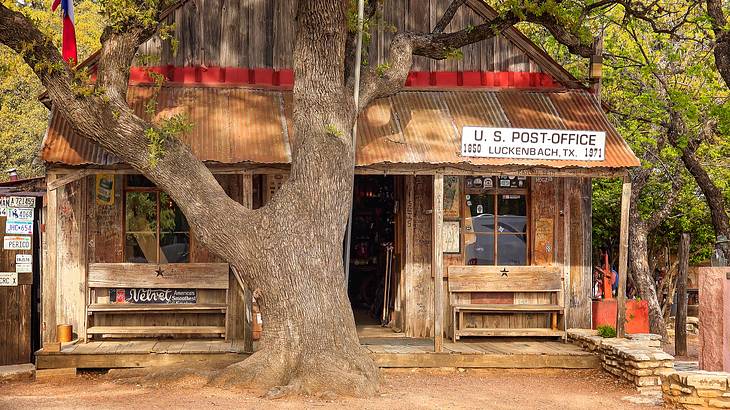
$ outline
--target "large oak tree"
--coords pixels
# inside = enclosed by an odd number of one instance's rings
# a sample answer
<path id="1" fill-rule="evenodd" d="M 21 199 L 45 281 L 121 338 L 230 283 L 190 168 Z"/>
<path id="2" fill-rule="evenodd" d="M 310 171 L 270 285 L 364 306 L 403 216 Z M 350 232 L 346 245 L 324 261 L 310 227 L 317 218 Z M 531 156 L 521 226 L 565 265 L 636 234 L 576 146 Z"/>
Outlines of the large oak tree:
<path id="1" fill-rule="evenodd" d="M 587 17 L 606 1 L 512 1 L 494 2 L 499 12 L 495 18 L 477 26 L 448 33 L 449 22 L 467 0 L 453 0 L 431 32 L 399 32 L 392 39 L 387 66 L 364 67 L 357 103 L 353 97 L 356 36 L 352 29 L 353 2 L 346 0 L 299 0 L 296 7 L 296 39 L 293 54 L 293 69 L 295 74 L 293 124 L 297 137 L 293 146 L 290 178 L 268 204 L 257 210 L 249 210 L 229 198 L 208 169 L 171 131 L 176 128 L 152 124 L 135 115 L 126 102 L 129 70 L 139 46 L 158 30 L 163 12 L 176 4 L 170 0 L 105 0 L 99 3 L 110 24 L 103 32 L 95 84 L 88 86 L 62 61 L 60 53 L 49 38 L 19 8 L 0 2 L 0 42 L 20 54 L 45 86 L 55 108 L 79 134 L 108 150 L 168 192 L 184 213 L 201 243 L 224 259 L 257 296 L 264 322 L 260 351 L 217 375 L 214 382 L 222 385 L 248 383 L 269 388 L 272 395 L 303 391 L 369 395 L 377 389 L 378 369 L 359 344 L 346 289 L 341 251 L 351 201 L 354 167 L 351 129 L 359 112 L 374 99 L 396 93 L 403 87 L 414 55 L 443 60 L 463 46 L 487 39 L 523 20 L 540 24 L 572 52 L 586 57 L 592 53 L 592 39 L 584 24 Z M 378 3 L 371 0 L 367 7 L 367 18 L 376 18 Z M 151 138 L 157 154 L 150 156 Z"/>

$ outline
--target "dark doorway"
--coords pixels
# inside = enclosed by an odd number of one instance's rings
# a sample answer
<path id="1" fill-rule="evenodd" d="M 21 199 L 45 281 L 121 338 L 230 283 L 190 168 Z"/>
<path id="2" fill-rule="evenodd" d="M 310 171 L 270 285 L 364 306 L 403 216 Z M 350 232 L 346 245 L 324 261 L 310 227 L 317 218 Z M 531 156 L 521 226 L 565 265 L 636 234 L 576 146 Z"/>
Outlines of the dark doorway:
<path id="1" fill-rule="evenodd" d="M 394 298 L 393 285 L 398 280 L 394 277 L 395 263 L 394 249 L 396 201 L 394 191 L 394 176 L 363 176 L 357 175 L 355 179 L 353 200 L 352 231 L 350 250 L 350 267 L 348 285 L 348 293 L 355 316 L 355 320 L 358 325 L 387 325 L 390 319 Z"/>

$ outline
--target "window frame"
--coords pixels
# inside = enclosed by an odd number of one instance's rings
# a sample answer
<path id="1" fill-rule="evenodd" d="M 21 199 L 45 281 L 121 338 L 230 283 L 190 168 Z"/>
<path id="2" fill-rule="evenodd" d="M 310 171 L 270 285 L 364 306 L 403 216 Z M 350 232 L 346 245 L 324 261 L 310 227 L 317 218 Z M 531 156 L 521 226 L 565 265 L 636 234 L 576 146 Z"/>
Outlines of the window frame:
<path id="1" fill-rule="evenodd" d="M 526 220 L 524 233 L 526 246 L 525 253 L 525 265 L 514 265 L 517 266 L 530 266 L 532 262 L 531 259 L 532 246 L 531 223 L 531 197 L 530 193 L 531 177 L 525 177 L 525 186 L 521 188 L 506 188 L 498 186 L 499 177 L 511 176 L 509 175 L 462 175 L 460 183 L 460 202 L 461 224 L 460 237 L 463 264 L 466 265 L 468 262 L 466 254 L 466 235 L 492 235 L 494 239 L 493 249 L 494 265 L 478 265 L 481 266 L 504 266 L 499 264 L 498 244 L 500 235 L 510 235 L 517 236 L 522 234 L 516 233 L 504 233 L 498 232 L 499 222 L 499 195 L 520 195 L 524 196 L 526 209 L 525 216 Z M 467 189 L 466 184 L 466 179 L 475 177 L 489 177 L 496 181 L 493 185 L 493 187 L 479 191 L 479 193 L 492 195 L 494 202 L 494 227 L 491 233 L 473 231 L 469 232 L 466 231 L 466 218 L 468 218 L 468 208 L 466 204 L 466 195 L 476 193 L 474 188 Z"/>
<path id="2" fill-rule="evenodd" d="M 123 214 L 122 223 L 123 245 L 122 257 L 125 263 L 128 263 L 127 254 L 127 210 L 126 206 L 127 202 L 127 192 L 142 192 L 155 194 L 156 214 L 156 221 L 155 219 L 156 228 L 155 232 L 156 238 L 156 253 L 154 262 L 138 262 L 141 263 L 160 264 L 161 250 L 161 226 L 160 219 L 161 215 L 160 196 L 164 191 L 157 186 L 143 187 L 129 186 L 127 177 L 134 174 L 130 174 L 123 177 L 122 202 L 122 210 Z M 181 263 L 190 263 L 192 258 L 192 230 L 188 223 L 188 246 L 190 251 L 187 262 L 178 262 Z M 145 175 L 137 174 L 143 177 Z"/>

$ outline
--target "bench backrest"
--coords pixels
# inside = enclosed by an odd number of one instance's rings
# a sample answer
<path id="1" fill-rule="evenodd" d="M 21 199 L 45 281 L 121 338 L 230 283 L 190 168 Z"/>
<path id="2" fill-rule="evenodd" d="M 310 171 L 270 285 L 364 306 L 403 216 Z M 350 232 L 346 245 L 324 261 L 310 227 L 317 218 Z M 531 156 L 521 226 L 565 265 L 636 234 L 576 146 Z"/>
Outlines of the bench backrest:
<path id="1" fill-rule="evenodd" d="M 132 263 L 90 263 L 88 271 L 88 287 L 93 288 L 167 288 L 190 289 L 229 289 L 229 265 L 225 263 L 182 263 L 160 264 Z"/>
<path id="2" fill-rule="evenodd" d="M 448 282 L 449 292 L 556 292 L 562 290 L 562 274 L 559 267 L 549 266 L 448 266 Z"/>

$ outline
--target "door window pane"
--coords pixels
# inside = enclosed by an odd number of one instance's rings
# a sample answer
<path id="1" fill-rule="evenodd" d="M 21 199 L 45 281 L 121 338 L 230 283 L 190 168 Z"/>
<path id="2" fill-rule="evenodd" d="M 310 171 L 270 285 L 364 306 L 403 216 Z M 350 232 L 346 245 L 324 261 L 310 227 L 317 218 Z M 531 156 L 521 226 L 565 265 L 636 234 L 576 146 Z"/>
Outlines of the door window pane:
<path id="1" fill-rule="evenodd" d="M 125 222 L 126 226 L 125 245 L 125 253 L 127 262 L 155 262 L 157 259 L 157 194 L 154 192 L 127 192 L 125 198 Z"/>
<path id="2" fill-rule="evenodd" d="M 465 257 L 467 265 L 494 265 L 494 235 L 490 234 L 465 234 L 464 238 L 465 242 Z"/>
<path id="3" fill-rule="evenodd" d="M 161 258 L 160 263 L 184 263 L 189 262 L 189 226 L 183 213 L 172 200 L 167 193 L 160 192 L 160 256 Z"/>
<path id="4" fill-rule="evenodd" d="M 465 194 L 466 207 L 465 230 L 473 232 L 493 232 L 494 228 L 494 195 L 490 194 Z"/>
<path id="5" fill-rule="evenodd" d="M 498 195 L 498 232 L 521 233 L 525 233 L 527 224 L 527 210 L 526 199 L 524 195 Z"/>
<path id="6" fill-rule="evenodd" d="M 527 236 L 523 234 L 516 235 L 510 234 L 498 234 L 497 250 L 498 258 L 497 265 L 526 265 L 527 253 Z"/>

